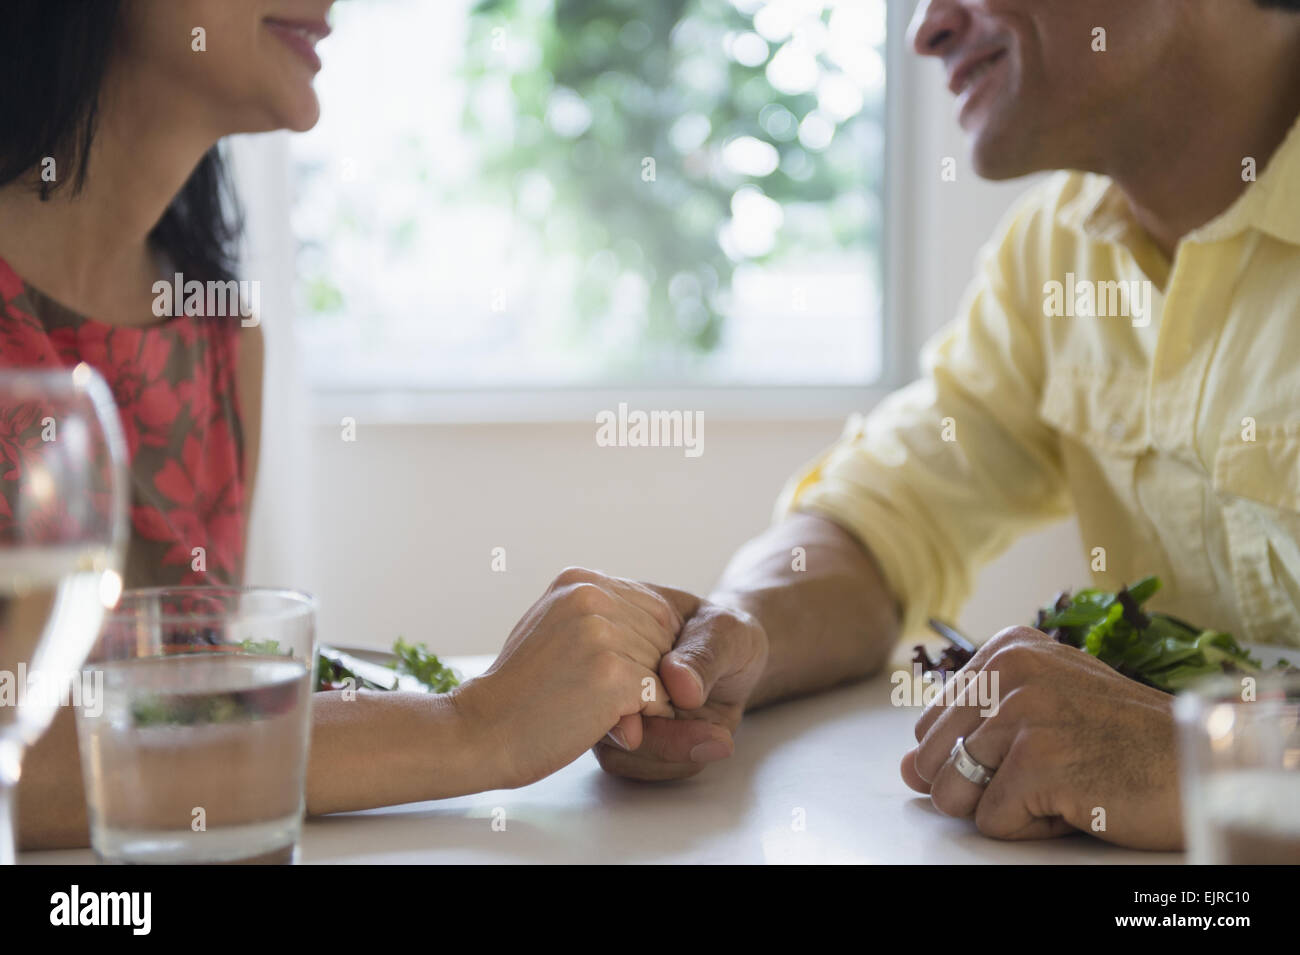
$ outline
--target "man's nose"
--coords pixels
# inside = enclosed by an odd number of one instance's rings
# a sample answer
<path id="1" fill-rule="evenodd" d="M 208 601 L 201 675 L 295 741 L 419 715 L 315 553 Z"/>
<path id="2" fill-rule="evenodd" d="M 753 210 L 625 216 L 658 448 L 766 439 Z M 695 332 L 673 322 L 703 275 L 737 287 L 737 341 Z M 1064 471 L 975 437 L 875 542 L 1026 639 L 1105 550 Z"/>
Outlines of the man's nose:
<path id="1" fill-rule="evenodd" d="M 917 54 L 923 56 L 941 56 L 954 40 L 969 27 L 970 17 L 960 0 L 921 0 L 909 28 L 912 47 Z"/>

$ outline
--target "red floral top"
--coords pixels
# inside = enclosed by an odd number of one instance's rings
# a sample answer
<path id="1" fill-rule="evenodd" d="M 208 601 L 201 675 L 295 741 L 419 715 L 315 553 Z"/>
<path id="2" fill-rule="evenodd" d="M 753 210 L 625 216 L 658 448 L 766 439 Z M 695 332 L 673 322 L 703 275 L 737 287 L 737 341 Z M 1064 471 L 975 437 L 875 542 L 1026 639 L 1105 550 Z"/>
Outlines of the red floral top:
<path id="1" fill-rule="evenodd" d="M 132 531 L 126 561 L 125 584 L 130 587 L 188 584 L 238 584 L 243 563 L 245 483 L 242 429 L 236 387 L 240 318 L 172 317 L 144 327 L 116 327 L 78 315 L 29 286 L 0 258 L 0 368 L 71 366 L 84 361 L 102 374 L 111 389 L 120 412 L 130 460 Z M 0 470 L 9 471 L 19 460 L 29 425 L 0 413 Z"/>

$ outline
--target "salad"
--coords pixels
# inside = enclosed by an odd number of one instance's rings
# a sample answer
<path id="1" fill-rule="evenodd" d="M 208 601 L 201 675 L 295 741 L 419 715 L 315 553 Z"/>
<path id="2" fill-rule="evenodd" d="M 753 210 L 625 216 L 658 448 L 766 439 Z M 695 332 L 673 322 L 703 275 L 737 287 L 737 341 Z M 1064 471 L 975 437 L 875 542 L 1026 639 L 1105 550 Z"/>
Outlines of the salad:
<path id="1" fill-rule="evenodd" d="M 412 676 L 431 693 L 445 693 L 458 686 L 460 681 L 455 671 L 441 663 L 438 657 L 429 651 L 424 643 L 410 644 L 400 637 L 394 642 L 393 653 L 397 659 L 386 665 L 398 675 Z M 343 689 L 349 685 L 346 681 L 351 680 L 354 688 L 381 690 L 395 690 L 395 685 L 383 685 L 356 672 L 339 659 L 329 659 L 322 653 L 318 658 L 315 685 L 315 691 Z M 354 666 L 361 667 L 363 663 L 355 663 Z"/>
<path id="2" fill-rule="evenodd" d="M 1125 676 L 1169 693 L 1175 693 L 1206 676 L 1223 673 L 1248 674 L 1264 672 L 1264 666 L 1237 643 L 1231 634 L 1215 630 L 1201 629 L 1168 614 L 1143 610 L 1141 606 L 1160 589 L 1158 577 L 1147 577 L 1114 593 L 1089 587 L 1072 594 L 1063 591 L 1053 603 L 1039 610 L 1034 626 L 1056 640 L 1093 655 Z M 939 659 L 931 662 L 923 647 L 918 645 L 916 658 L 924 672 L 956 670 L 970 660 L 972 653 L 955 646 L 945 648 Z M 1279 660 L 1276 668 L 1295 670 L 1287 660 Z"/>

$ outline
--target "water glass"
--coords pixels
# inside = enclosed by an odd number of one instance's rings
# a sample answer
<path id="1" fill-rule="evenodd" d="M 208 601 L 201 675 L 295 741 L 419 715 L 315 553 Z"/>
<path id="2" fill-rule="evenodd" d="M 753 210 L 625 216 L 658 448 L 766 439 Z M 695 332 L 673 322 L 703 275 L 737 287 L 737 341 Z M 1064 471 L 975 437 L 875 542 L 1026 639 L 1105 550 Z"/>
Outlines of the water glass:
<path id="1" fill-rule="evenodd" d="M 315 654 L 314 601 L 304 594 L 281 590 L 198 587 L 127 590 L 116 609 L 109 612 L 86 669 L 101 687 L 97 706 L 77 709 L 78 731 L 93 848 L 100 861 L 130 863 L 284 863 L 296 861 L 303 814 Z"/>
<path id="2" fill-rule="evenodd" d="M 1181 693 L 1173 706 L 1179 730 L 1181 784 L 1185 832 L 1190 862 L 1204 864 L 1300 864 L 1300 674 L 1271 673 L 1217 677 Z"/>

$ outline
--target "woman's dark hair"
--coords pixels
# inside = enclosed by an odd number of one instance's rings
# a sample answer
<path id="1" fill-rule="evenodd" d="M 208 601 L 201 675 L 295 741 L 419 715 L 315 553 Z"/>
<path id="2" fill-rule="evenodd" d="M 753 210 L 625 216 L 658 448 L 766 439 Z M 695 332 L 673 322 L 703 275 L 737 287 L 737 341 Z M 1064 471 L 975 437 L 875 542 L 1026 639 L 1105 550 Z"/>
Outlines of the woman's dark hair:
<path id="1" fill-rule="evenodd" d="M 1256 0 L 1257 5 L 1267 8 L 1276 8 L 1288 10 L 1296 12 L 1300 12 L 1300 0 Z"/>
<path id="2" fill-rule="evenodd" d="M 98 116 L 100 92 L 115 42 L 121 0 L 6 0 L 0 32 L 0 120 L 4 125 L 0 140 L 0 187 L 28 177 L 43 199 L 70 183 L 74 195 L 83 187 Z M 148 237 L 152 246 L 166 255 L 177 269 L 202 281 L 234 279 L 237 246 L 242 230 L 235 208 L 235 196 L 218 145 L 206 153 Z M 47 158 L 54 158 L 57 182 L 40 181 L 40 169 Z"/>

